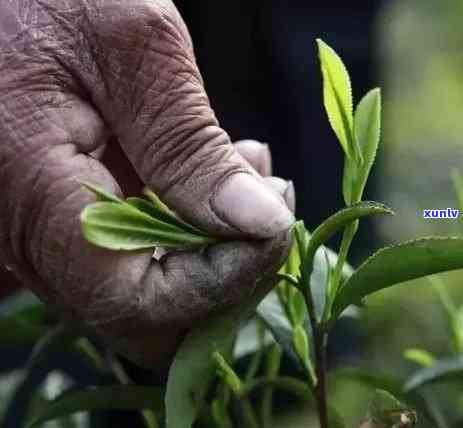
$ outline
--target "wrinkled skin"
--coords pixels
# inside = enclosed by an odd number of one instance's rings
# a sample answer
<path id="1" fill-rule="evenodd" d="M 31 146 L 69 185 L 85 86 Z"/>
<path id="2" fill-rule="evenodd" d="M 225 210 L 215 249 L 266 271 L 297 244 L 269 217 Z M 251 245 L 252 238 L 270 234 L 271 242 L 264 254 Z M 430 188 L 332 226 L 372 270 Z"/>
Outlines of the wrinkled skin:
<path id="1" fill-rule="evenodd" d="M 251 294 L 259 279 L 276 271 L 283 261 L 290 243 L 288 229 L 294 220 L 287 204 L 294 205 L 294 191 L 282 179 L 261 177 L 270 173 L 270 155 L 266 146 L 250 141 L 233 146 L 226 132 L 221 129 L 212 111 L 195 61 L 191 39 L 181 17 L 169 0 L 1 0 L 0 10 L 0 261 L 46 302 L 99 334 L 117 350 L 140 364 L 150 367 L 169 358 L 183 335 L 196 322 L 229 305 L 237 304 Z M 77 183 L 85 179 L 118 194 L 139 191 L 144 183 L 148 185 L 185 219 L 212 234 L 230 238 L 230 242 L 213 246 L 202 252 L 173 252 L 157 261 L 152 258 L 152 251 L 112 252 L 90 246 L 81 236 L 79 214 L 84 206 L 95 199 Z"/>

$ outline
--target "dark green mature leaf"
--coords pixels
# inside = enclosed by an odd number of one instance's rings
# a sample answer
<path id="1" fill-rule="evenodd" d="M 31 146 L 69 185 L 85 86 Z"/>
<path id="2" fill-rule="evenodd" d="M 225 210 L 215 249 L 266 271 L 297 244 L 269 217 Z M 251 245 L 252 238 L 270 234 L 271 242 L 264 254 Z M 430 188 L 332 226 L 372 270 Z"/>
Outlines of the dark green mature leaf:
<path id="1" fill-rule="evenodd" d="M 299 360 L 293 349 L 293 332 L 292 327 L 281 305 L 277 295 L 275 292 L 271 292 L 261 303 L 257 308 L 257 313 L 259 317 L 270 331 L 272 334 L 276 342 L 282 347 L 284 351 L 291 359 L 296 366 L 299 366 Z"/>
<path id="2" fill-rule="evenodd" d="M 110 386 L 106 387 L 92 387 L 67 391 L 54 400 L 43 406 L 38 409 L 37 413 L 32 415 L 28 427 L 30 428 L 38 426 L 45 422 L 67 416 L 77 412 L 101 410 L 121 410 L 162 409 L 162 392 L 159 388 L 138 386 Z"/>
<path id="3" fill-rule="evenodd" d="M 463 268 L 463 238 L 457 237 L 431 237 L 410 241 L 381 249 L 363 263 L 343 285 L 339 291 L 334 303 L 332 320 L 335 320 L 346 307 L 359 301 L 370 294 L 396 284 L 436 273 Z"/>
<path id="4" fill-rule="evenodd" d="M 21 309 L 16 312 L 1 318 L 0 319 L 0 345 L 5 346 L 13 346 L 32 345 L 46 333 L 48 329 L 46 325 L 42 322 L 46 316 L 46 312 L 45 307 L 41 304 L 37 304 Z"/>
<path id="5" fill-rule="evenodd" d="M 463 379 L 463 355 L 439 360 L 437 360 L 432 366 L 419 370 L 408 379 L 404 387 L 405 392 L 411 391 L 431 383 L 453 381 Z"/>
<path id="6" fill-rule="evenodd" d="M 214 242 L 213 238 L 192 234 L 174 225 L 163 222 L 128 204 L 121 204 L 110 202 L 97 202 L 86 207 L 81 214 L 81 219 L 83 234 L 88 241 L 98 246 L 114 250 L 137 250 L 160 246 L 168 248 L 190 245 L 205 245 Z"/>
<path id="7" fill-rule="evenodd" d="M 354 193 L 352 202 L 356 202 L 361 200 L 366 183 L 376 156 L 377 149 L 379 144 L 381 132 L 381 93 L 379 88 L 376 88 L 366 94 L 357 107 L 354 118 L 354 134 L 363 158 L 363 162 L 358 167 L 355 179 Z"/>
<path id="8" fill-rule="evenodd" d="M 220 315 L 211 318 L 195 327 L 187 336 L 181 345 L 170 368 L 165 399 L 166 407 L 166 428 L 190 428 L 196 417 L 208 388 L 215 375 L 215 366 L 213 354 L 217 351 L 226 356 L 230 353 L 235 335 L 240 323 L 250 316 L 269 289 L 272 281 L 267 281 L 266 288 L 258 287 L 256 293 L 243 304 L 238 307 L 231 308 Z"/>
<path id="9" fill-rule="evenodd" d="M 352 89 L 349 75 L 341 59 L 332 48 L 320 39 L 317 39 L 318 46 L 324 85 L 323 89 L 324 97 L 324 103 L 329 121 L 348 158 L 353 158 L 355 153 L 353 138 L 353 112 Z"/>

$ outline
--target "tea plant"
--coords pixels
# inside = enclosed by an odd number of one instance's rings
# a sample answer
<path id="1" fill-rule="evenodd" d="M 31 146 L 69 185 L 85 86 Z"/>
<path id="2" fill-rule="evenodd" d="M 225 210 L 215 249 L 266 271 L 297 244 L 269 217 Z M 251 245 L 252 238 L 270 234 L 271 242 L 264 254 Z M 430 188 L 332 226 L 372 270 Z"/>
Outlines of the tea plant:
<path id="1" fill-rule="evenodd" d="M 115 356 L 107 358 L 89 340 L 70 334 L 70 329 L 64 325 L 47 332 L 41 323 L 21 324 L 21 313 L 16 313 L 3 320 L 0 328 L 13 325 L 31 341 L 40 339 L 28 368 L 47 350 L 65 337 L 71 351 L 79 353 L 100 370 L 111 371 L 120 384 L 69 391 L 43 406 L 30 417 L 29 427 L 79 411 L 101 409 L 140 409 L 147 427 L 188 428 L 199 418 L 216 427 L 269 428 L 272 421 L 273 395 L 276 390 L 283 390 L 315 406 L 321 428 L 345 427 L 328 392 L 326 353 L 328 337 L 334 325 L 352 305 L 363 305 L 367 296 L 377 291 L 417 278 L 463 267 L 463 237 L 430 237 L 405 242 L 379 250 L 354 270 L 347 262 L 350 248 L 362 217 L 393 214 L 391 209 L 378 202 L 363 201 L 363 193 L 376 155 L 381 133 L 381 94 L 379 88 L 368 92 L 354 108 L 350 77 L 340 57 L 323 41 L 317 40 L 323 78 L 323 100 L 330 124 L 344 152 L 343 196 L 346 206 L 309 233 L 301 220 L 293 226 L 294 243 L 286 262 L 275 277 L 276 287 L 265 297 L 265 287 L 258 287 L 254 296 L 242 305 L 204 322 L 190 331 L 179 348 L 171 366 L 165 388 L 134 385 Z M 85 208 L 81 215 L 83 235 L 93 244 L 113 250 L 128 251 L 157 247 L 174 248 L 211 245 L 219 241 L 181 220 L 148 189 L 144 198 L 121 199 L 89 183 L 84 183 L 98 197 L 97 202 Z M 378 389 L 362 428 L 404 428 L 413 426 L 418 418 L 408 404 L 418 405 L 421 398 L 401 392 L 401 385 L 362 371 L 335 371 L 335 376 L 351 376 L 364 379 Z M 233 366 L 240 355 L 238 348 L 244 343 L 240 327 L 251 318 L 256 331 L 252 345 L 252 358 L 245 374 L 240 374 Z M 288 377 L 280 373 L 281 357 L 286 354 L 300 373 L 300 377 Z M 343 234 L 338 254 L 325 246 L 337 232 Z M 402 396 L 409 404 L 399 402 L 390 393 Z M 421 351 L 413 358 L 426 360 L 425 354 Z M 258 400 L 253 399 L 255 390 L 261 392 Z M 25 309 L 42 311 L 42 307 Z"/>

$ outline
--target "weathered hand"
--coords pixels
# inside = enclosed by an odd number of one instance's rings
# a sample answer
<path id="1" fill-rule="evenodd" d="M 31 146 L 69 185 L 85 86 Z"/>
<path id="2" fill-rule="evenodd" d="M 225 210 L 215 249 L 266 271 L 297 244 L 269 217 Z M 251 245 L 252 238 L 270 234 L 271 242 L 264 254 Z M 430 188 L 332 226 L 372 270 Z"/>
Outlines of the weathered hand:
<path id="1" fill-rule="evenodd" d="M 276 270 L 281 263 L 289 245 L 288 229 L 294 220 L 279 192 L 294 200 L 290 187 L 278 179 L 263 179 L 256 169 L 263 173 L 269 170 L 269 153 L 265 146 L 252 142 L 245 142 L 235 148 L 219 125 L 209 104 L 196 63 L 188 31 L 170 0 L 1 0 L 0 10 L 0 260 L 10 266 L 23 283 L 31 288 L 45 301 L 98 332 L 117 349 L 141 364 L 149 365 L 170 355 L 182 334 L 197 321 L 222 308 L 245 299 L 261 277 Z M 120 253 L 95 248 L 82 239 L 78 216 L 85 205 L 92 202 L 92 196 L 79 185 L 78 180 L 87 180 L 118 194 L 143 182 L 148 185 L 185 219 L 212 234 L 234 238 L 234 242 L 214 246 L 203 252 L 180 252 L 169 254 L 159 262 L 152 260 L 152 252 Z M 119 150 L 125 163 L 116 168 L 104 159 Z M 135 172 L 130 183 L 125 183 L 132 168 Z"/>

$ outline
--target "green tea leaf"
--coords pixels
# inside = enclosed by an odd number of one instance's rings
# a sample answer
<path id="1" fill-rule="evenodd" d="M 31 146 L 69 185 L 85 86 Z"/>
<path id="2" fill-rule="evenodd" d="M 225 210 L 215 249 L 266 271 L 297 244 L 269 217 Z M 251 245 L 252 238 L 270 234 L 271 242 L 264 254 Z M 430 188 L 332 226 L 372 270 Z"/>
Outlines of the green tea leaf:
<path id="1" fill-rule="evenodd" d="M 298 358 L 294 351 L 292 342 L 293 330 L 289 320 L 285 313 L 277 295 L 275 292 L 271 292 L 261 303 L 257 308 L 257 314 L 271 333 L 275 340 L 282 348 L 296 366 L 300 367 Z"/>
<path id="2" fill-rule="evenodd" d="M 38 409 L 36 413 L 31 416 L 30 421 L 27 425 L 28 428 L 36 427 L 45 422 L 67 416 L 75 413 L 84 411 L 107 410 L 128 410 L 151 409 L 162 409 L 162 392 L 159 388 L 138 386 L 109 386 L 107 387 L 91 387 L 67 391 Z"/>
<path id="3" fill-rule="evenodd" d="M 293 292 L 290 304 L 290 310 L 294 324 L 295 325 L 302 326 L 307 318 L 307 313 L 305 301 L 303 295 L 297 290 L 293 288 Z"/>
<path id="4" fill-rule="evenodd" d="M 310 353 L 310 342 L 307 334 L 305 330 L 302 326 L 298 325 L 293 329 L 293 345 L 296 353 L 310 378 L 312 385 L 315 386 L 317 382 L 317 379 L 311 358 Z"/>
<path id="5" fill-rule="evenodd" d="M 310 238 L 306 256 L 303 263 L 307 272 L 312 272 L 314 259 L 315 254 L 319 247 L 329 240 L 335 233 L 344 229 L 349 224 L 363 217 L 375 215 L 395 214 L 392 210 L 383 204 L 377 202 L 365 201 L 339 211 L 323 222 L 313 233 Z"/>
<path id="6" fill-rule="evenodd" d="M 357 107 L 354 118 L 354 134 L 358 145 L 362 154 L 363 162 L 359 165 L 355 179 L 355 185 L 352 203 L 357 202 L 361 200 L 366 183 L 376 156 L 377 149 L 379 144 L 381 131 L 381 93 L 379 88 L 376 88 L 366 94 Z"/>
<path id="7" fill-rule="evenodd" d="M 213 360 L 215 364 L 217 374 L 222 380 L 230 389 L 235 394 L 239 396 L 241 394 L 243 387 L 241 380 L 236 373 L 221 354 L 217 351 L 213 353 Z"/>
<path id="8" fill-rule="evenodd" d="M 204 397 L 215 374 L 215 366 L 213 354 L 217 351 L 226 356 L 231 352 L 234 338 L 240 323 L 250 316 L 269 289 L 275 282 L 267 281 L 262 283 L 267 288 L 257 287 L 256 293 L 243 304 L 225 311 L 220 315 L 213 317 L 198 325 L 190 331 L 180 346 L 169 371 L 165 401 L 166 409 L 166 428 L 190 428 L 197 416 L 199 408 L 203 402 Z"/>
<path id="9" fill-rule="evenodd" d="M 463 378 L 463 355 L 457 355 L 459 356 L 438 360 L 430 367 L 419 370 L 408 379 L 403 389 L 408 392 L 429 384 L 438 382 L 459 381 Z"/>
<path id="10" fill-rule="evenodd" d="M 143 190 L 143 194 L 150 200 L 155 207 L 157 209 L 166 213 L 166 214 L 175 215 L 161 200 L 153 191 L 148 188 L 144 188 Z"/>
<path id="11" fill-rule="evenodd" d="M 126 203 L 134 207 L 140 211 L 145 213 L 154 218 L 168 224 L 174 225 L 187 232 L 198 235 L 207 236 L 205 233 L 183 221 L 177 216 L 174 212 L 167 209 L 160 209 L 159 206 L 153 204 L 152 202 L 145 199 L 134 197 L 130 197 L 125 200 Z"/>
<path id="12" fill-rule="evenodd" d="M 41 304 L 29 306 L 9 315 L 0 318 L 0 346 L 15 346 L 32 345 L 44 335 L 48 329 L 41 321 L 45 319 L 46 313 L 45 307 Z"/>
<path id="13" fill-rule="evenodd" d="M 310 279 L 310 287 L 313 299 L 315 313 L 317 321 L 321 321 L 324 312 L 327 299 L 327 294 L 329 287 L 329 283 L 331 275 L 332 267 L 333 266 L 330 261 L 326 247 L 322 245 L 317 249 L 314 259 L 314 264 Z M 337 261 L 337 254 L 336 259 Z"/>
<path id="14" fill-rule="evenodd" d="M 405 351 L 404 356 L 406 359 L 419 365 L 423 367 L 429 367 L 433 366 L 436 360 L 434 356 L 429 352 L 425 350 L 421 349 L 412 348 Z"/>
<path id="15" fill-rule="evenodd" d="M 136 250 L 150 248 L 157 246 L 167 247 L 176 247 L 190 245 L 205 245 L 214 242 L 212 238 L 191 234 L 174 225 L 163 222 L 152 217 L 130 205 L 110 202 L 97 202 L 86 207 L 81 214 L 81 221 L 83 233 L 86 239 L 95 245 L 112 250 Z"/>
<path id="16" fill-rule="evenodd" d="M 320 39 L 316 39 L 318 47 L 324 86 L 323 88 L 324 98 L 324 103 L 330 124 L 342 146 L 348 158 L 354 158 L 355 152 L 353 137 L 353 112 L 352 89 L 349 75 L 341 59 L 332 48 Z"/>
<path id="17" fill-rule="evenodd" d="M 345 157 L 344 162 L 343 176 L 342 183 L 342 189 L 344 201 L 347 207 L 359 201 L 354 197 L 355 189 L 355 185 L 357 181 L 358 170 L 357 163 L 355 160 Z"/>
<path id="18" fill-rule="evenodd" d="M 402 282 L 441 272 L 463 268 L 463 238 L 455 237 L 430 237 L 410 241 L 381 249 L 365 261 L 343 285 L 340 289 L 334 303 L 332 320 L 335 320 L 346 307 L 360 301 L 367 295 Z"/>
<path id="19" fill-rule="evenodd" d="M 80 182 L 84 187 L 85 188 L 97 196 L 97 200 L 100 202 L 106 202 L 123 203 L 123 200 L 115 195 L 112 194 L 108 192 L 101 187 L 90 183 L 85 181 L 80 181 Z"/>

